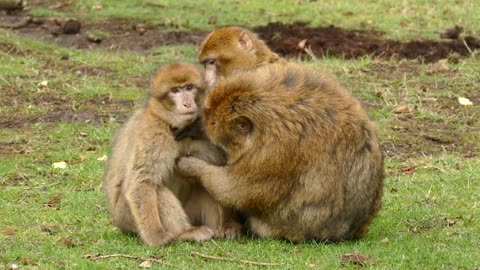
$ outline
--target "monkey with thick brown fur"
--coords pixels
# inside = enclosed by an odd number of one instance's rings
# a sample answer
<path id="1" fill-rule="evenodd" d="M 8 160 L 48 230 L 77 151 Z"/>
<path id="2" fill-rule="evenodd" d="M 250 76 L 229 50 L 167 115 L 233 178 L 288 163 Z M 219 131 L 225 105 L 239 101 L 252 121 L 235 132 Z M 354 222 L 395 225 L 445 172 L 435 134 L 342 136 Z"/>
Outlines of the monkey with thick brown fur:
<path id="1" fill-rule="evenodd" d="M 209 193 L 222 204 L 243 211 L 248 217 L 249 225 L 254 233 L 261 237 L 287 239 L 293 242 L 299 242 L 308 239 L 316 239 L 333 242 L 358 238 L 365 235 L 369 225 L 380 208 L 384 176 L 383 159 L 377 138 L 375 124 L 371 122 L 359 102 L 335 80 L 317 70 L 293 63 L 269 64 L 249 71 L 238 72 L 216 83 L 207 97 L 203 115 L 207 134 L 214 144 L 221 146 L 228 155 L 227 165 L 222 167 L 191 157 L 180 158 L 177 165 L 182 174 L 197 177 Z"/>
<path id="2" fill-rule="evenodd" d="M 200 73 L 194 65 L 183 63 L 174 63 L 161 67 L 154 75 L 151 82 L 151 89 L 144 105 L 133 114 L 118 134 L 114 142 L 105 175 L 104 186 L 108 199 L 109 208 L 113 218 L 113 223 L 123 231 L 138 234 L 145 243 L 152 246 L 162 246 L 176 239 L 198 241 L 205 241 L 215 236 L 235 236 L 242 227 L 231 220 L 231 210 L 221 206 L 199 185 L 193 185 L 175 171 L 175 159 L 182 155 L 190 155 L 217 165 L 223 165 L 225 161 L 224 154 L 199 134 L 198 138 L 189 137 L 178 140 L 180 131 L 195 121 L 199 113 L 197 105 L 201 103 L 205 91 L 204 82 Z"/>
<path id="3" fill-rule="evenodd" d="M 244 28 L 233 26 L 219 28 L 211 32 L 202 43 L 198 55 L 198 61 L 205 66 L 205 79 L 210 87 L 216 82 L 218 78 L 227 77 L 239 70 L 246 70 L 256 68 L 267 64 L 278 63 L 286 63 L 286 60 L 280 57 L 268 48 L 264 41 L 258 38 L 256 34 Z"/>

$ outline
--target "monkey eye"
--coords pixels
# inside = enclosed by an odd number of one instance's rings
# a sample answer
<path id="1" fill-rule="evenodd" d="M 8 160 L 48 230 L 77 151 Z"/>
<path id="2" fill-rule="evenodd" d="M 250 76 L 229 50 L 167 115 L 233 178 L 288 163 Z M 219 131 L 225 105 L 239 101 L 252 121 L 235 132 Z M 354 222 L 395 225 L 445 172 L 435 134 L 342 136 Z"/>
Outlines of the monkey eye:
<path id="1" fill-rule="evenodd" d="M 193 90 L 193 85 L 190 84 L 186 86 L 186 90 L 190 91 Z"/>
<path id="2" fill-rule="evenodd" d="M 205 61 L 205 66 L 211 65 L 215 65 L 215 61 L 216 63 L 215 59 L 209 59 Z"/>
<path id="3" fill-rule="evenodd" d="M 173 87 L 173 89 L 172 87 L 170 91 L 173 93 L 178 93 L 179 91 L 179 89 L 175 87 Z"/>

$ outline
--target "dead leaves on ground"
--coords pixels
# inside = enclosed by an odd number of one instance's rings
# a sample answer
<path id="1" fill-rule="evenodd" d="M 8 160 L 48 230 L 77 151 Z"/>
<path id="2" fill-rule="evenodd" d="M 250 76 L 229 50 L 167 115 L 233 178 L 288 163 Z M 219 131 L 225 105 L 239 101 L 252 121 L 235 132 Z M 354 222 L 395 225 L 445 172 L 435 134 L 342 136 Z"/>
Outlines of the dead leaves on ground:
<path id="1" fill-rule="evenodd" d="M 352 264 L 360 266 L 373 265 L 374 263 L 369 256 L 356 253 L 347 253 L 341 255 L 341 264 L 343 265 Z"/>

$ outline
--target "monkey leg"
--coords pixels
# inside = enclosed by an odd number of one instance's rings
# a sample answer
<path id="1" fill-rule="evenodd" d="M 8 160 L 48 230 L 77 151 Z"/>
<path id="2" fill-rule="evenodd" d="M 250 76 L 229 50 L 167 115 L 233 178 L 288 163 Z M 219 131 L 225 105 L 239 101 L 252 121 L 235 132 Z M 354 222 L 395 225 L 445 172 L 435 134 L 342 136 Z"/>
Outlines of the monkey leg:
<path id="1" fill-rule="evenodd" d="M 188 230 L 192 228 L 191 224 L 188 217 L 183 208 L 181 203 L 174 193 L 171 190 L 164 186 L 160 186 L 162 187 L 157 188 L 157 204 L 160 220 L 165 230 L 175 235 L 179 235 Z"/>
<path id="2" fill-rule="evenodd" d="M 238 236 L 241 234 L 242 226 L 234 220 L 233 210 L 222 206 L 202 187 L 197 185 L 191 195 L 184 207 L 187 214 L 192 222 L 193 225 L 205 225 L 212 229 L 215 233 L 215 237 L 222 237 L 233 238 Z"/>
<path id="3" fill-rule="evenodd" d="M 113 224 L 119 228 L 122 232 L 127 233 L 138 233 L 135 223 L 134 217 L 133 216 L 131 212 L 127 201 L 125 197 L 123 196 L 119 196 L 119 198 L 112 212 L 113 220 Z"/>
<path id="4" fill-rule="evenodd" d="M 305 237 L 301 231 L 290 227 L 286 228 L 282 228 L 275 226 L 273 226 L 261 219 L 254 217 L 250 217 L 249 222 L 250 226 L 254 233 L 260 237 L 265 238 L 269 238 L 286 239 L 292 242 L 292 243 L 296 243 L 304 241 Z"/>
<path id="5" fill-rule="evenodd" d="M 126 193 L 126 198 L 137 228 L 138 233 L 144 242 L 151 246 L 163 246 L 174 240 L 174 234 L 166 231 L 160 220 L 157 198 L 157 193 L 153 185 L 144 183 L 143 185 L 139 185 Z"/>

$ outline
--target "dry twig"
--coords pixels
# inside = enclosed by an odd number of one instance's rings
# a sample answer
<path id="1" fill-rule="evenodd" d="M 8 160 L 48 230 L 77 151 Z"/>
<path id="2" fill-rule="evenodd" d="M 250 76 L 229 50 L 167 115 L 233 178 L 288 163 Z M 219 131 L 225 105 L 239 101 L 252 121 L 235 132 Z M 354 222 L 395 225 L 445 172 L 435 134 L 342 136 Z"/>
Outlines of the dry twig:
<path id="1" fill-rule="evenodd" d="M 177 267 L 175 265 L 167 263 L 161 260 L 152 258 L 147 258 L 135 256 L 124 254 L 119 254 L 101 255 L 91 254 L 87 254 L 83 257 L 88 259 L 95 260 L 102 259 L 119 257 L 132 259 L 146 261 L 148 260 L 154 262 L 161 264 L 166 265 L 173 267 Z"/>
<path id="2" fill-rule="evenodd" d="M 461 39 L 468 52 L 471 54 L 469 55 L 474 55 L 474 53 L 471 49 L 466 42 L 464 38 Z"/>
<path id="3" fill-rule="evenodd" d="M 191 254 L 194 255 L 204 258 L 208 259 L 226 261 L 239 262 L 247 264 L 257 265 L 266 266 L 276 266 L 281 265 L 280 263 L 260 262 L 247 260 L 232 258 L 223 257 L 208 255 L 192 251 Z"/>
<path id="4" fill-rule="evenodd" d="M 32 18 L 31 16 L 27 16 L 23 18 L 18 22 L 10 24 L 0 24 L 0 28 L 13 29 L 19 29 L 25 27 L 32 22 Z"/>

